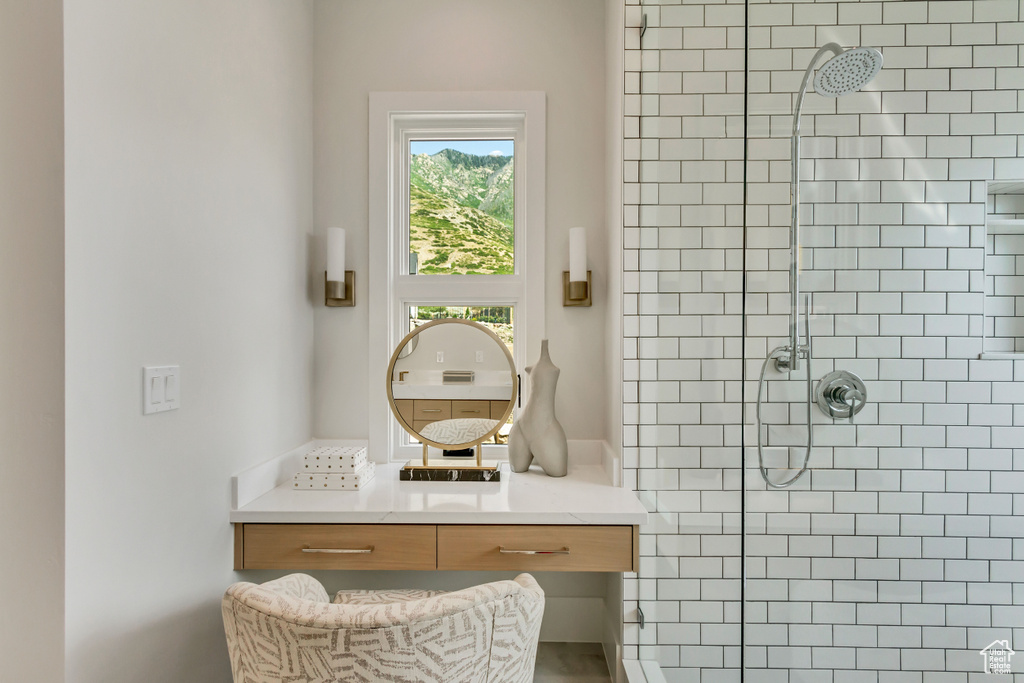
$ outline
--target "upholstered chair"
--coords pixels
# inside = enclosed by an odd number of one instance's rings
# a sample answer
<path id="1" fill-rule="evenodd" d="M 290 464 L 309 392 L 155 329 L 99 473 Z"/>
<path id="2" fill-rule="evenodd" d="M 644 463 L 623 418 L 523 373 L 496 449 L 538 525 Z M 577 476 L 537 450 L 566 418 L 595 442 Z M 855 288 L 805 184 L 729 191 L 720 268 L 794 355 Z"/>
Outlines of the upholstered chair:
<path id="1" fill-rule="evenodd" d="M 452 592 L 424 591 L 340 591 L 332 603 L 320 582 L 305 574 L 294 574 L 259 585 L 242 582 L 230 586 L 221 602 L 234 683 L 323 683 L 339 681 L 372 681 L 468 683 L 531 683 L 544 604 L 544 593 L 530 574 Z"/>

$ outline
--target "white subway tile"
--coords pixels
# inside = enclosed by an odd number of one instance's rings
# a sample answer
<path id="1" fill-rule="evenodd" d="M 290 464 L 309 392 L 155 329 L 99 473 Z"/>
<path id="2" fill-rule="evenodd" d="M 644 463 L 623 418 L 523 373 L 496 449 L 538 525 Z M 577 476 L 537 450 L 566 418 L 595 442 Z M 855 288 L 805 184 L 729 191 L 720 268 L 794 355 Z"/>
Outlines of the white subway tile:
<path id="1" fill-rule="evenodd" d="M 1014 0 L 989 0 L 985 2 L 975 2 L 974 9 L 974 16 L 973 21 L 978 22 L 1015 22 L 1019 20 L 1018 7 L 1018 3 Z"/>
<path id="2" fill-rule="evenodd" d="M 973 21 L 973 3 L 968 1 L 935 1 L 929 2 L 928 20 L 932 22 L 948 22 L 952 23 L 961 22 L 965 22 L 969 23 Z"/>

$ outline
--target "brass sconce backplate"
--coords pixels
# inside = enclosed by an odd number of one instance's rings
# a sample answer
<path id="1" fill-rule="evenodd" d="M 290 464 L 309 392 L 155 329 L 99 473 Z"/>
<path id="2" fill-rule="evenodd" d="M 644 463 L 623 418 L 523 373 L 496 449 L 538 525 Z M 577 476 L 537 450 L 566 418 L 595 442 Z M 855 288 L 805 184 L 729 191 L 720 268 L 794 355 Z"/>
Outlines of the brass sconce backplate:
<path id="1" fill-rule="evenodd" d="M 340 283 L 334 282 L 327 280 L 327 274 L 325 270 L 325 305 L 329 307 L 353 307 L 355 304 L 355 276 L 354 271 L 345 271 L 344 297 L 338 297 L 340 287 Z"/>
<path id="2" fill-rule="evenodd" d="M 592 300 L 591 271 L 588 269 L 586 282 L 569 282 L 569 271 L 563 271 L 563 306 L 570 307 L 588 307 L 592 306 Z"/>

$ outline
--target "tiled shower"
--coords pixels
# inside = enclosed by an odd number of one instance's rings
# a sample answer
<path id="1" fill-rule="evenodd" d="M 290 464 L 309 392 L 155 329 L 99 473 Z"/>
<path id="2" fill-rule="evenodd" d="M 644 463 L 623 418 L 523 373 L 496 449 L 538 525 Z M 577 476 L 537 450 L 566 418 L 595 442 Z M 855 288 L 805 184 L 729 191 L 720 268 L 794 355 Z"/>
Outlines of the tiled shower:
<path id="1" fill-rule="evenodd" d="M 776 2 L 627 2 L 625 22 L 624 217 L 624 435 L 626 478 L 653 514 L 641 533 L 641 571 L 625 579 L 625 657 L 658 661 L 668 681 L 870 683 L 987 681 L 985 647 L 1001 641 L 1024 648 L 1024 220 L 1024 3 L 1014 0 Z M 819 45 L 878 47 L 885 66 L 862 92 L 837 99 L 808 94 L 803 115 L 801 287 L 811 293 L 812 380 L 839 368 L 858 374 L 868 387 L 867 405 L 852 421 L 828 419 L 815 405 L 811 470 L 789 489 L 769 490 L 758 471 L 754 410 L 762 361 L 771 349 L 786 343 L 789 322 L 790 134 L 793 101 L 805 68 Z M 805 417 L 805 366 L 791 376 L 767 371 L 764 438 L 775 477 L 799 464 Z M 1002 680 L 1024 681 L 1024 651 Z"/>

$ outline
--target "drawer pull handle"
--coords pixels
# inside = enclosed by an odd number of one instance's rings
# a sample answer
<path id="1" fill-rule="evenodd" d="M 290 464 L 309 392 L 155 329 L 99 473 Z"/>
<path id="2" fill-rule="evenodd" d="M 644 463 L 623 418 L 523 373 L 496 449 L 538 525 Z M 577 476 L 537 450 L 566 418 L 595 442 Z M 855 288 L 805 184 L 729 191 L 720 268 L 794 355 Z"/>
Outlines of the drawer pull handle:
<path id="1" fill-rule="evenodd" d="M 427 413 L 440 413 L 442 409 L 422 409 L 421 413 L 422 412 Z"/>
<path id="2" fill-rule="evenodd" d="M 304 553 L 317 553 L 340 554 L 368 554 L 373 552 L 375 546 L 371 546 L 363 549 L 343 549 L 321 548 L 314 548 L 304 547 L 300 550 Z"/>
<path id="3" fill-rule="evenodd" d="M 481 412 L 479 409 L 476 410 L 458 409 L 457 412 L 462 413 L 475 413 L 477 414 Z"/>
<path id="4" fill-rule="evenodd" d="M 526 550 L 508 549 L 503 546 L 499 546 L 499 553 L 504 554 L 544 555 L 570 555 L 570 550 L 567 546 L 559 550 Z"/>

